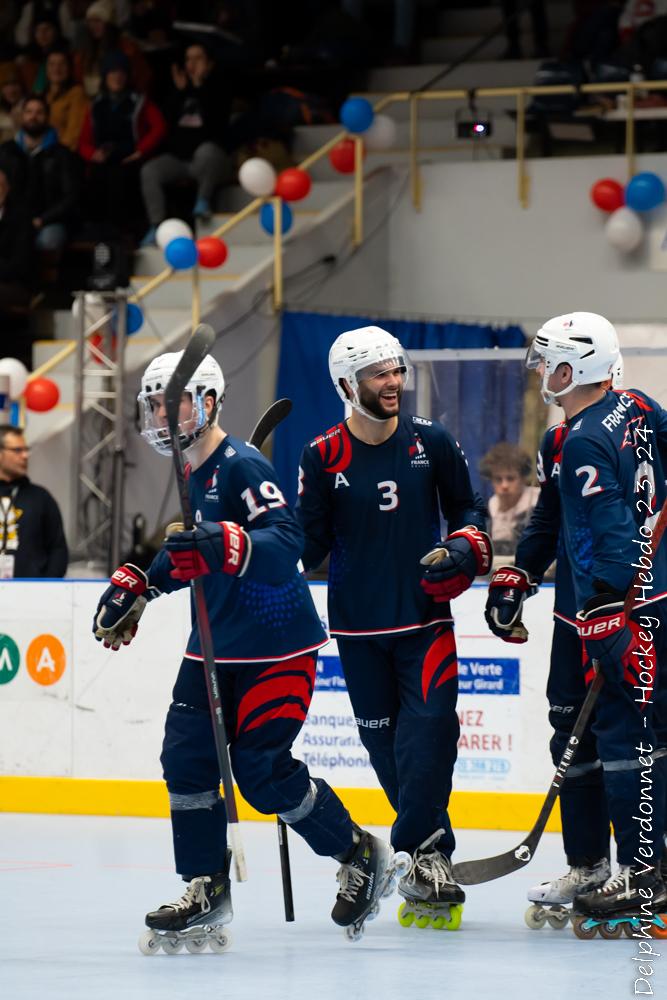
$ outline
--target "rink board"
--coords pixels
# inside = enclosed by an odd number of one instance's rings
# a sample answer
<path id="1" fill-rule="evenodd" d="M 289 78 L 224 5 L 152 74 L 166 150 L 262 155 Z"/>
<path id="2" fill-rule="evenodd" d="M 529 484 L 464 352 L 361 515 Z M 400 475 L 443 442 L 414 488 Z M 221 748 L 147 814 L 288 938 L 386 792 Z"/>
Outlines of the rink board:
<path id="1" fill-rule="evenodd" d="M 164 717 L 190 624 L 188 595 L 184 590 L 152 603 L 131 646 L 113 654 L 94 641 L 90 631 L 93 612 L 105 584 L 99 581 L 0 582 L 0 774 L 0 811 L 50 812 L 156 816 L 167 816 L 168 808 L 159 762 Z M 545 691 L 549 654 L 553 589 L 547 586 L 526 604 L 525 621 L 532 635 L 525 646 L 507 645 L 490 635 L 482 618 L 487 589 L 480 584 L 453 602 L 460 670 L 458 708 L 461 730 L 451 813 L 455 827 L 523 829 L 531 826 L 552 777 Z M 393 815 L 378 785 L 359 737 L 343 679 L 334 640 L 321 650 L 312 707 L 294 750 L 314 774 L 327 778 L 360 822 L 390 824 Z M 326 624 L 326 584 L 312 583 L 311 588 L 318 611 Z M 241 803 L 241 818 L 263 818 Z"/>

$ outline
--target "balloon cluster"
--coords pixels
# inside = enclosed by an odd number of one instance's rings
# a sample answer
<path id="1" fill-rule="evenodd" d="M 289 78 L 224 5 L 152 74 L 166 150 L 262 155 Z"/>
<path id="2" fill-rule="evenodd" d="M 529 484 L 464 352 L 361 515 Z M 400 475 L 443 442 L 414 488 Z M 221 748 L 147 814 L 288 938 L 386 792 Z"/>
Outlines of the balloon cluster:
<path id="1" fill-rule="evenodd" d="M 394 120 L 387 115 L 375 114 L 369 100 L 359 97 L 353 97 L 346 100 L 340 110 L 340 121 L 347 131 L 358 136 L 364 134 L 363 151 L 365 157 L 367 149 L 378 150 L 388 148 L 394 144 L 396 137 L 396 126 Z M 328 155 L 332 167 L 338 172 L 344 174 L 353 173 L 355 168 L 355 140 L 346 137 L 333 147 Z"/>
<path id="2" fill-rule="evenodd" d="M 191 229 L 182 219 L 171 218 L 164 221 L 157 227 L 156 236 L 157 245 L 163 250 L 166 262 L 175 270 L 189 270 L 197 264 L 205 268 L 218 268 L 227 260 L 228 250 L 224 241 L 214 236 L 203 237 L 195 240 Z"/>
<path id="3" fill-rule="evenodd" d="M 239 183 L 246 192 L 256 198 L 280 197 L 282 201 L 281 210 L 281 233 L 286 234 L 293 225 L 293 215 L 288 203 L 304 199 L 310 192 L 312 184 L 310 176 L 306 171 L 300 168 L 286 168 L 278 174 L 268 161 L 258 156 L 245 160 L 239 171 Z M 260 209 L 260 224 L 266 233 L 273 236 L 275 230 L 274 207 L 271 202 L 267 202 Z"/>
<path id="4" fill-rule="evenodd" d="M 9 396 L 13 402 L 24 396 L 26 405 L 29 410 L 37 412 L 47 412 L 56 406 L 60 397 L 60 392 L 57 384 L 49 378 L 39 377 L 28 380 L 28 370 L 19 360 L 9 357 L 0 360 L 0 375 L 9 376 Z"/>
<path id="5" fill-rule="evenodd" d="M 604 178 L 596 182 L 591 189 L 590 196 L 595 206 L 609 215 L 605 227 L 605 235 L 611 245 L 624 252 L 629 253 L 636 249 L 642 241 L 644 230 L 641 214 L 648 212 L 664 202 L 666 196 L 665 185 L 659 176 L 651 172 L 643 172 L 635 175 L 624 188 L 618 181 L 610 178 Z"/>

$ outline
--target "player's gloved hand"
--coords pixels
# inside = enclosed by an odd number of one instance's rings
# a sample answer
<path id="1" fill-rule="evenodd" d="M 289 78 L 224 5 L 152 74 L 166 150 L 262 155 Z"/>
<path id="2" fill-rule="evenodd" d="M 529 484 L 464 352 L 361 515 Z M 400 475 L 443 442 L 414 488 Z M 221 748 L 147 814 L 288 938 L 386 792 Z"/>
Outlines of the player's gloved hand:
<path id="1" fill-rule="evenodd" d="M 578 634 L 584 643 L 587 655 L 592 660 L 597 660 L 601 670 L 607 680 L 622 682 L 627 668 L 633 663 L 632 656 L 634 650 L 639 651 L 638 640 L 625 616 L 623 600 L 617 595 L 607 593 L 593 595 L 576 616 Z M 641 660 L 635 657 L 635 669 Z"/>
<path id="2" fill-rule="evenodd" d="M 534 595 L 538 588 L 525 570 L 512 566 L 502 566 L 494 571 L 489 584 L 489 591 L 485 609 L 485 619 L 492 633 L 507 642 L 514 643 L 525 643 L 528 637 L 528 632 L 521 620 L 523 604 L 526 598 Z"/>
<path id="3" fill-rule="evenodd" d="M 492 545 L 490 537 L 484 532 L 470 525 L 449 535 L 445 540 L 430 551 L 419 562 L 426 567 L 421 583 L 422 588 L 437 602 L 446 602 L 452 600 L 469 588 L 475 576 L 488 573 L 492 560 Z"/>
<path id="4" fill-rule="evenodd" d="M 93 625 L 93 632 L 97 641 L 102 641 L 105 647 L 117 651 L 121 645 L 128 645 L 136 633 L 139 620 L 148 602 L 160 593 L 154 588 L 150 588 L 146 574 L 133 564 L 127 563 L 116 569 L 110 579 L 110 585 L 103 594 L 96 609 Z"/>
<path id="5" fill-rule="evenodd" d="M 192 530 L 186 531 L 181 523 L 170 524 L 167 529 L 167 535 L 164 546 L 174 567 L 170 574 L 173 578 L 183 581 L 187 581 L 212 573 L 222 572 L 235 576 L 241 576 L 247 567 L 251 552 L 251 540 L 247 532 L 238 524 L 230 521 L 216 522 L 201 521 Z"/>

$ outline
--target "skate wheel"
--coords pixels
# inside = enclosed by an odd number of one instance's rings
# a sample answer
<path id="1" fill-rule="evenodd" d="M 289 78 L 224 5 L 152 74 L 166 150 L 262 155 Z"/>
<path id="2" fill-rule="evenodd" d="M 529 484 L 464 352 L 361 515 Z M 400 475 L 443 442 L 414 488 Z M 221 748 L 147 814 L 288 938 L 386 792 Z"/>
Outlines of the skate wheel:
<path id="1" fill-rule="evenodd" d="M 152 930 L 147 930 L 140 935 L 138 942 L 139 949 L 143 955 L 150 956 L 157 954 L 160 947 L 160 942 L 158 937 Z"/>
<path id="2" fill-rule="evenodd" d="M 556 910 L 548 911 L 546 915 L 546 920 L 551 927 L 556 930 L 563 930 L 567 925 L 569 918 L 569 913 L 565 908 L 560 910 Z"/>
<path id="3" fill-rule="evenodd" d="M 573 917 L 572 923 L 574 934 L 580 939 L 588 940 L 594 938 L 597 932 L 597 925 L 594 923 L 589 923 L 589 918 L 581 916 Z"/>
<path id="4" fill-rule="evenodd" d="M 622 922 L 617 922 L 614 921 L 610 922 L 601 923 L 599 930 L 601 937 L 608 940 L 617 939 L 621 937 L 623 933 L 623 929 Z"/>
<path id="5" fill-rule="evenodd" d="M 462 923 L 463 904 L 455 904 L 450 906 L 449 915 L 448 917 L 443 917 L 442 929 L 449 931 L 457 931 Z"/>
<path id="6" fill-rule="evenodd" d="M 408 908 L 406 903 L 404 901 L 399 907 L 397 914 L 399 924 L 404 927 L 410 927 L 413 923 L 415 918 L 413 912 Z"/>
<path id="7" fill-rule="evenodd" d="M 533 930 L 538 930 L 544 927 L 547 920 L 547 915 L 544 909 L 540 906 L 533 904 L 525 911 L 524 918 L 527 927 Z"/>
<path id="8" fill-rule="evenodd" d="M 415 925 L 420 929 L 424 929 L 428 927 L 431 921 L 430 917 L 426 915 L 420 915 L 415 918 Z"/>
<path id="9" fill-rule="evenodd" d="M 218 931 L 214 936 L 209 939 L 209 946 L 212 952 L 216 954 L 221 954 L 226 951 L 231 947 L 232 939 L 230 932 Z"/>
<path id="10" fill-rule="evenodd" d="M 206 949 L 207 941 L 206 936 L 202 938 L 191 938 L 185 941 L 185 946 L 188 952 L 192 954 L 197 954 L 202 952 Z"/>
<path id="11" fill-rule="evenodd" d="M 635 920 L 624 921 L 622 925 L 623 931 L 627 937 L 632 938 L 635 932 L 639 925 L 639 923 L 635 924 Z"/>
<path id="12" fill-rule="evenodd" d="M 181 951 L 183 945 L 183 941 L 174 937 L 162 937 L 160 941 L 160 946 L 165 953 L 171 955 L 176 954 Z"/>
<path id="13" fill-rule="evenodd" d="M 407 874 L 412 866 L 412 857 L 408 852 L 400 851 L 394 855 L 393 861 L 394 871 L 397 877 L 400 878 Z"/>
<path id="14" fill-rule="evenodd" d="M 345 927 L 344 932 L 346 939 L 351 942 L 356 942 L 360 940 L 364 933 L 364 924 L 357 926 L 353 924 Z"/>
<path id="15" fill-rule="evenodd" d="M 391 878 L 383 890 L 381 894 L 381 898 L 387 898 L 391 896 L 395 890 L 397 882 L 396 878 Z"/>
<path id="16" fill-rule="evenodd" d="M 651 933 L 654 938 L 663 939 L 667 938 L 667 914 L 660 914 L 653 918 L 660 921 L 660 923 L 654 923 L 652 926 Z"/>
<path id="17" fill-rule="evenodd" d="M 447 918 L 443 915 L 438 915 L 440 916 L 433 917 L 430 922 L 433 929 L 438 930 L 444 929 L 447 921 Z"/>
<path id="18" fill-rule="evenodd" d="M 380 911 L 380 907 L 378 902 L 376 902 L 369 911 L 365 917 L 365 921 L 371 921 L 377 918 Z"/>

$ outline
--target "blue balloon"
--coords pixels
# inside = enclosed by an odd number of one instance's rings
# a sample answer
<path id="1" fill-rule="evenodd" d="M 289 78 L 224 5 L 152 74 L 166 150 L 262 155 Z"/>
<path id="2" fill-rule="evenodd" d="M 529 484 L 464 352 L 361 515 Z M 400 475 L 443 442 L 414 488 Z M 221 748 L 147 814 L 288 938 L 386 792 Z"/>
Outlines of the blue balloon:
<path id="1" fill-rule="evenodd" d="M 349 132 L 356 133 L 364 133 L 371 125 L 374 118 L 374 112 L 371 104 L 366 98 L 354 97 L 346 100 L 342 106 L 340 112 L 340 118 L 341 122 Z"/>
<path id="2" fill-rule="evenodd" d="M 186 270 L 192 268 L 197 262 L 197 248 L 194 240 L 186 237 L 177 237 L 169 242 L 165 249 L 165 257 L 168 264 L 176 270 Z"/>
<path id="3" fill-rule="evenodd" d="M 132 303 L 128 303 L 126 309 L 126 335 L 130 336 L 138 331 L 142 327 L 144 320 L 143 313 L 140 307 L 136 304 Z M 118 314 L 116 308 L 113 309 L 111 320 L 112 329 L 115 333 L 117 327 Z"/>
<path id="4" fill-rule="evenodd" d="M 625 197 L 627 207 L 637 211 L 649 211 L 665 201 L 666 193 L 664 183 L 659 176 L 651 172 L 643 172 L 635 175 L 626 186 Z"/>
<path id="5" fill-rule="evenodd" d="M 272 203 L 268 202 L 263 204 L 260 210 L 260 223 L 265 232 L 272 236 L 274 235 L 274 207 Z M 282 218 L 281 223 L 281 230 L 283 235 L 291 229 L 293 222 L 293 217 L 292 212 L 288 204 L 283 201 L 281 214 Z"/>

